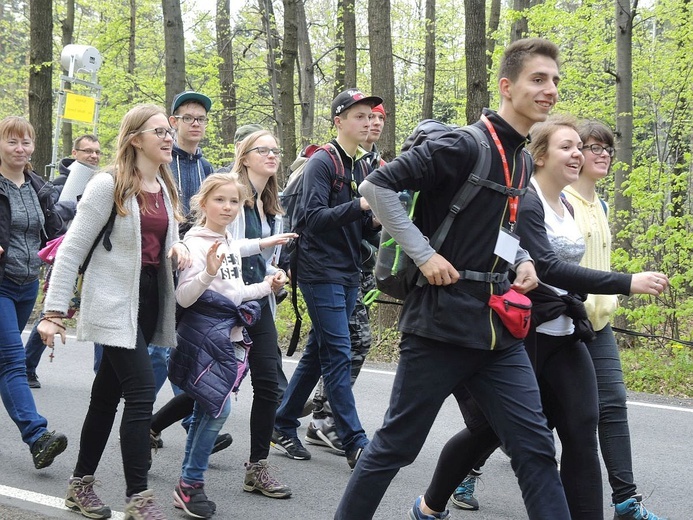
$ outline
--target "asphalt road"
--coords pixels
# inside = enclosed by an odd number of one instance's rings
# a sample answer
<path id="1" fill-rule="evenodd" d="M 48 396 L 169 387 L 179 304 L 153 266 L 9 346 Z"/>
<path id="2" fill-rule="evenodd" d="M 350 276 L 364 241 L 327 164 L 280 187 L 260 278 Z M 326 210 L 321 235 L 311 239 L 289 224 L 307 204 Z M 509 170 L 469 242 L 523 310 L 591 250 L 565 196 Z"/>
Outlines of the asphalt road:
<path id="1" fill-rule="evenodd" d="M 69 519 L 81 518 L 62 507 L 62 499 L 75 462 L 82 422 L 87 408 L 91 380 L 92 346 L 69 339 L 67 346 L 59 346 L 53 364 L 45 356 L 39 368 L 39 375 L 43 388 L 33 391 L 39 411 L 49 419 L 49 427 L 66 433 L 70 443 L 66 451 L 48 468 L 38 471 L 33 468 L 29 451 L 4 410 L 0 411 L 0 520 L 42 519 L 46 518 Z M 345 459 L 323 448 L 309 447 L 314 457 L 309 461 L 292 461 L 273 449 L 269 459 L 282 481 L 292 486 L 294 496 L 284 501 L 242 491 L 243 467 L 249 448 L 248 420 L 252 390 L 248 380 L 243 386 L 224 431 L 232 433 L 235 441 L 230 448 L 213 456 L 207 476 L 206 492 L 217 504 L 217 520 L 248 518 L 326 520 L 332 517 L 350 473 Z M 636 481 L 651 510 L 672 520 L 693 520 L 693 449 L 691 439 L 693 428 L 693 402 L 643 395 L 631 396 L 630 413 Z M 418 459 L 398 474 L 380 506 L 375 519 L 404 519 L 416 496 L 423 493 L 429 481 L 440 449 L 447 439 L 464 425 L 454 401 L 449 400 L 441 412 Z M 489 460 L 476 493 L 482 508 L 476 512 L 464 512 L 451 505 L 452 519 L 498 520 L 527 518 L 508 458 L 498 451 Z M 165 445 L 155 456 L 149 480 L 169 519 L 185 518 L 172 504 L 172 491 L 179 474 L 185 440 L 184 430 L 176 425 L 163 433 Z M 359 413 L 367 433 L 372 434 L 382 421 L 389 397 L 394 367 L 369 365 L 362 373 L 355 389 Z M 118 433 L 114 430 L 97 475 L 101 483 L 96 492 L 114 509 L 114 518 L 122 518 L 124 487 Z M 605 519 L 614 517 L 605 476 Z M 155 407 L 159 407 L 172 396 L 167 385 L 160 395 Z M 285 370 L 291 374 L 296 360 L 285 361 Z M 305 420 L 298 434 L 305 435 Z"/>

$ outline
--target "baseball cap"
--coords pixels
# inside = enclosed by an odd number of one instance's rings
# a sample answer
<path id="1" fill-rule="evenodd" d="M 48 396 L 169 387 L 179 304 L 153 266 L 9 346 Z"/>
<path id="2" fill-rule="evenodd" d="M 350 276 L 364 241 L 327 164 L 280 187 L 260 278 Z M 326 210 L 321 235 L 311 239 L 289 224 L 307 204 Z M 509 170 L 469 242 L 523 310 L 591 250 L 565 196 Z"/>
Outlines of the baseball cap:
<path id="1" fill-rule="evenodd" d="M 237 129 L 234 135 L 234 143 L 238 143 L 243 140 L 251 134 L 258 131 L 265 130 L 262 126 L 258 124 L 248 124 L 242 126 Z"/>
<path id="2" fill-rule="evenodd" d="M 372 111 L 381 113 L 384 116 L 386 116 L 385 110 L 383 104 L 378 104 L 377 106 L 373 107 L 372 106 Z"/>
<path id="3" fill-rule="evenodd" d="M 374 96 L 366 96 L 358 89 L 352 88 L 344 91 L 337 95 L 332 101 L 331 108 L 332 119 L 340 114 L 352 106 L 358 103 L 363 103 L 368 105 L 372 108 L 382 103 L 383 101 L 380 97 Z"/>
<path id="4" fill-rule="evenodd" d="M 177 109 L 184 103 L 188 101 L 195 101 L 201 104 L 205 109 L 208 113 L 211 107 L 212 103 L 211 99 L 205 95 L 194 91 L 185 91 L 180 93 L 175 96 L 171 108 L 171 114 L 174 114 Z"/>

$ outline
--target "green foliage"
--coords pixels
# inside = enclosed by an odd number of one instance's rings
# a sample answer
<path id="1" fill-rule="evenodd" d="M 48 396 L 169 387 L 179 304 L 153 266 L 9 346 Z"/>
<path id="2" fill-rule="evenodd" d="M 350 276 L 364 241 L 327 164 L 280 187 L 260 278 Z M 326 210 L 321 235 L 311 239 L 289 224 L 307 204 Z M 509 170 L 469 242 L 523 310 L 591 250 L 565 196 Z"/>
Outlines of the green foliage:
<path id="1" fill-rule="evenodd" d="M 690 347 L 673 346 L 669 348 L 653 349 L 649 348 L 625 349 L 621 351 L 621 359 L 626 387 L 630 390 L 655 394 L 662 394 L 674 397 L 685 397 L 690 398 L 693 394 L 693 352 Z"/>

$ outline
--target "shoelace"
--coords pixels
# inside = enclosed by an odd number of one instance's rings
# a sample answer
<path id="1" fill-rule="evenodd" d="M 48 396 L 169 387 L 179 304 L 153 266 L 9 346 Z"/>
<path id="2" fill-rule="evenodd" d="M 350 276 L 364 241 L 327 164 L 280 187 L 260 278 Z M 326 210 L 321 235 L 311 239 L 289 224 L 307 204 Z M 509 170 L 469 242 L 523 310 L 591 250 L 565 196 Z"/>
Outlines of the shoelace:
<path id="1" fill-rule="evenodd" d="M 96 480 L 87 483 L 81 482 L 76 488 L 76 494 L 79 501 L 84 505 L 88 507 L 95 507 L 99 508 L 104 506 L 104 504 L 95 492 L 93 488 L 95 484 L 99 483 L 101 482 Z"/>
<path id="2" fill-rule="evenodd" d="M 281 483 L 269 472 L 270 467 L 268 463 L 264 465 L 259 465 L 257 472 L 257 477 L 259 482 L 265 487 L 281 487 Z"/>
<path id="3" fill-rule="evenodd" d="M 148 496 L 134 495 L 131 500 L 137 510 L 138 513 L 141 514 L 143 519 L 148 520 L 166 520 L 164 515 L 155 503 L 153 496 Z"/>

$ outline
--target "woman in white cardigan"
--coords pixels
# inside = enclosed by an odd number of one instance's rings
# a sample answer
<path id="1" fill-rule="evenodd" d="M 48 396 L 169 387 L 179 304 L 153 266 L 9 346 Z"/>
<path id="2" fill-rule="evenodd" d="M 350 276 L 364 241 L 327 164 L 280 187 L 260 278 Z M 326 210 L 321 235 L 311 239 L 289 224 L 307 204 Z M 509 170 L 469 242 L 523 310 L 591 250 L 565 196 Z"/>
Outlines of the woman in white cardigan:
<path id="1" fill-rule="evenodd" d="M 120 429 L 121 448 L 126 484 L 125 518 L 164 519 L 147 484 L 150 420 L 155 397 L 153 372 L 147 349 L 150 342 L 166 346 L 175 346 L 175 306 L 172 257 L 177 261 L 177 268 L 189 267 L 189 254 L 184 245 L 178 242 L 179 201 L 169 166 L 173 141 L 172 132 L 163 109 L 155 105 L 138 105 L 128 112 L 121 123 L 114 166 L 109 171 L 95 175 L 89 183 L 79 204 L 77 214 L 58 252 L 44 306 L 44 317 L 38 329 L 47 346 L 53 347 L 56 332 L 65 343 L 63 317 L 67 311 L 78 269 L 109 220 L 112 208 L 117 211 L 109 236 L 113 248 L 106 250 L 103 239 L 99 239 L 83 278 L 81 307 L 77 328 L 77 339 L 103 344 L 103 358 L 92 387 L 90 404 L 83 426 L 77 463 L 68 488 L 66 506 L 89 518 L 110 518 L 111 510 L 94 494 L 95 473 L 109 437 L 121 396 L 125 403 Z"/>

